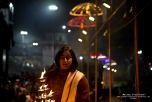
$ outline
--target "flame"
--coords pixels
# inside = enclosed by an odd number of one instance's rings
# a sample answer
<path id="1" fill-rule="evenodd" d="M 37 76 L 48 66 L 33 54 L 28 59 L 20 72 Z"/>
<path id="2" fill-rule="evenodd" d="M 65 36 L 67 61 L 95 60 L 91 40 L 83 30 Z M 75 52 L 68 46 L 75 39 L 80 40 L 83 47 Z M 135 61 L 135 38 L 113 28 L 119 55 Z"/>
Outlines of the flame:
<path id="1" fill-rule="evenodd" d="M 45 101 L 47 102 L 51 102 L 51 100 L 49 99 L 47 100 Z"/>
<path id="2" fill-rule="evenodd" d="M 55 102 L 55 100 L 47 99 L 46 98 L 54 96 L 51 94 L 55 93 L 51 90 L 48 95 L 47 93 L 46 95 L 46 92 L 43 92 L 39 97 L 39 99 L 42 99 L 41 102 Z M 48 87 L 47 89 L 48 85 L 44 84 L 39 87 L 39 91 L 44 91 L 49 89 Z M 41 78 L 40 76 L 41 82 L 45 82 L 44 75 L 46 72 L 45 67 L 44 70 L 41 74 Z"/>
<path id="3" fill-rule="evenodd" d="M 39 91 L 41 91 L 48 90 L 47 86 L 49 85 L 43 85 L 39 87 Z"/>
<path id="4" fill-rule="evenodd" d="M 53 95 L 51 94 L 55 93 L 51 90 L 47 96 L 48 97 L 52 97 Z"/>
<path id="5" fill-rule="evenodd" d="M 41 96 L 41 98 L 48 98 L 45 96 L 47 95 L 42 93 Z"/>
<path id="6" fill-rule="evenodd" d="M 55 100 L 48 99 L 48 100 L 45 101 L 47 102 L 55 102 Z"/>
<path id="7" fill-rule="evenodd" d="M 41 98 L 43 98 L 43 92 L 41 95 Z"/>
<path id="8" fill-rule="evenodd" d="M 43 91 L 43 88 L 42 90 L 43 86 L 40 86 L 39 89 L 41 91 Z"/>
<path id="9" fill-rule="evenodd" d="M 55 100 L 51 100 L 51 102 L 55 102 Z"/>
<path id="10" fill-rule="evenodd" d="M 46 72 L 45 67 L 44 70 L 41 74 L 40 80 L 41 79 L 43 79 L 43 77 Z"/>
<path id="11" fill-rule="evenodd" d="M 43 85 L 44 89 L 46 89 L 48 85 Z"/>
<path id="12" fill-rule="evenodd" d="M 42 86 L 40 86 L 39 89 L 42 89 Z"/>

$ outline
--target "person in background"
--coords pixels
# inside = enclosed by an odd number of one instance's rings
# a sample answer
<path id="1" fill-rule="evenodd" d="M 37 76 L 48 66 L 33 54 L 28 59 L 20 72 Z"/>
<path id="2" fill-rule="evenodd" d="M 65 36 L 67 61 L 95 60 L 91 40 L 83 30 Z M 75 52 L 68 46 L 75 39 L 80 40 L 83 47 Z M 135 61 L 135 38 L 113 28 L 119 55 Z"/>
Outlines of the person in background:
<path id="1" fill-rule="evenodd" d="M 48 71 L 47 75 L 46 73 L 46 81 L 48 85 L 49 88 L 54 92 L 52 98 L 53 100 L 54 98 L 55 102 L 90 102 L 90 98 L 89 91 L 90 93 L 89 85 L 88 81 L 83 73 L 77 70 L 78 64 L 77 59 L 73 50 L 69 46 L 65 45 L 59 50 L 55 57 L 55 64 L 54 62 L 51 66 L 51 71 Z"/>

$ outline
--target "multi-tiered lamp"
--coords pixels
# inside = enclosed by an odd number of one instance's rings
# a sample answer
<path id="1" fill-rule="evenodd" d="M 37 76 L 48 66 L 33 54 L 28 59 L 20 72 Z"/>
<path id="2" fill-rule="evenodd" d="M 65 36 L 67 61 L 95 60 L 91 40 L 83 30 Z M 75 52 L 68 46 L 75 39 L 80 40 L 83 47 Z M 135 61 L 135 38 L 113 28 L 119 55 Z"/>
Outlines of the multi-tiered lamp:
<path id="1" fill-rule="evenodd" d="M 50 98 L 54 95 L 52 95 L 54 92 L 48 88 L 48 86 L 46 82 L 46 78 L 44 76 L 46 72 L 45 68 L 44 70 L 41 74 L 41 77 L 39 78 L 40 84 L 40 86 L 38 90 L 38 96 L 36 102 L 54 102 L 56 101 Z"/>

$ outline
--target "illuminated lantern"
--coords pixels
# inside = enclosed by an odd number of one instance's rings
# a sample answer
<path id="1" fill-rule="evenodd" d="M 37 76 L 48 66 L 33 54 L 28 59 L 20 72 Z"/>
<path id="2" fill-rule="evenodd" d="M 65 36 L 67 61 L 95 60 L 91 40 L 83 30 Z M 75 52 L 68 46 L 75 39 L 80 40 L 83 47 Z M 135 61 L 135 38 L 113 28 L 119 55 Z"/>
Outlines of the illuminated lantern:
<path id="1" fill-rule="evenodd" d="M 67 26 L 73 27 L 77 27 L 82 29 L 85 28 L 95 27 L 96 25 L 97 24 L 93 21 L 90 21 L 88 17 L 83 17 L 85 16 L 81 17 L 76 17 L 72 19 L 69 21 L 68 20 Z"/>
<path id="2" fill-rule="evenodd" d="M 76 6 L 71 10 L 69 14 L 73 16 L 102 16 L 103 14 L 103 9 L 95 4 L 91 3 L 83 3 L 81 4 L 80 4 Z"/>

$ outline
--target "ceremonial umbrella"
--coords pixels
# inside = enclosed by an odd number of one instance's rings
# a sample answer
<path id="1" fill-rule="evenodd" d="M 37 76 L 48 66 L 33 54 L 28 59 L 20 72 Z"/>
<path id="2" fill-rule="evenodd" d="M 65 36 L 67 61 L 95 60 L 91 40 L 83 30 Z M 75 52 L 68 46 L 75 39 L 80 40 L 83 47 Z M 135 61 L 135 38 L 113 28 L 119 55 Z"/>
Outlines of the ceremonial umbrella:
<path id="1" fill-rule="evenodd" d="M 70 15 L 75 16 L 102 16 L 103 14 L 103 9 L 95 4 L 93 3 L 83 3 L 81 4 L 80 4 L 74 7 L 69 13 Z"/>
<path id="2" fill-rule="evenodd" d="M 79 17 L 72 18 L 72 19 L 68 21 L 67 26 L 76 27 L 83 29 L 84 28 L 95 27 L 96 25 L 95 21 L 92 21 L 88 19 L 90 18 L 83 16 Z"/>

